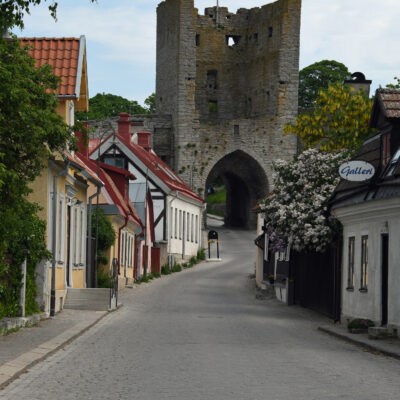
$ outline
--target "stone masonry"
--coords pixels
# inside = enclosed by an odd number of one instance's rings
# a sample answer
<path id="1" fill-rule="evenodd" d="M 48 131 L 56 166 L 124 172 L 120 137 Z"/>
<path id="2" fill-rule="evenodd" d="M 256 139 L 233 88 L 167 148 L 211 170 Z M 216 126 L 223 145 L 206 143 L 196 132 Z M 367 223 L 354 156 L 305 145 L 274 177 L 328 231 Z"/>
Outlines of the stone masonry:
<path id="1" fill-rule="evenodd" d="M 152 134 L 152 145 L 157 154 L 173 168 L 199 195 L 204 195 L 206 189 L 218 175 L 223 179 L 227 188 L 227 212 L 232 214 L 245 213 L 239 225 L 245 226 L 249 217 L 249 211 L 256 201 L 272 190 L 272 162 L 278 158 L 289 160 L 297 150 L 296 137 L 282 134 L 283 126 L 296 118 L 298 105 L 299 44 L 301 7 L 301 0 L 280 0 L 270 4 L 250 9 L 241 8 L 234 14 L 224 7 L 205 8 L 205 15 L 199 15 L 193 0 L 165 0 L 157 6 L 156 115 L 131 117 L 133 130 L 149 130 Z"/>
<path id="2" fill-rule="evenodd" d="M 164 141 L 163 146 L 173 149 L 173 153 L 167 157 L 173 163 L 172 167 L 200 194 L 204 193 L 208 176 L 221 175 L 220 169 L 226 170 L 224 160 L 227 156 L 236 169 L 230 172 L 235 176 L 249 162 L 255 166 L 249 174 L 239 174 L 239 179 L 249 186 L 250 202 L 271 190 L 271 163 L 278 158 L 289 159 L 296 151 L 297 145 L 295 136 L 283 136 L 282 131 L 285 124 L 292 121 L 297 116 L 298 94 L 299 36 L 300 30 L 301 0 L 280 0 L 259 8 L 239 9 L 236 14 L 223 7 L 205 8 L 205 15 L 199 15 L 192 0 L 166 0 L 159 4 L 157 11 L 157 58 L 156 103 L 157 114 L 171 115 L 172 129 L 168 139 L 155 131 L 153 140 L 156 153 L 159 142 Z M 265 182 L 265 188 L 252 189 L 251 182 Z M 166 146 L 167 139 L 171 143 Z"/>

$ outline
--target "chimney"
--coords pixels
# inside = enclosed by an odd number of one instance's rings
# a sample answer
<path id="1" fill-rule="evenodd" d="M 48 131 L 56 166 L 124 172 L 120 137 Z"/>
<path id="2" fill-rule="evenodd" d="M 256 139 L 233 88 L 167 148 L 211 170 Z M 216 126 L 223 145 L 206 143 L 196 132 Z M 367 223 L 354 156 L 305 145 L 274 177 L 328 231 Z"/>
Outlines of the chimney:
<path id="1" fill-rule="evenodd" d="M 366 80 L 365 75 L 360 72 L 356 72 L 351 75 L 351 79 L 347 80 L 343 83 L 347 84 L 356 92 L 363 90 L 369 98 L 370 91 L 370 87 L 372 82 L 371 80 Z"/>
<path id="2" fill-rule="evenodd" d="M 146 151 L 150 151 L 151 147 L 150 141 L 151 133 L 147 131 L 139 131 L 141 132 L 137 132 L 138 144 L 139 146 L 143 147 Z"/>
<path id="3" fill-rule="evenodd" d="M 129 120 L 129 116 L 131 116 L 127 113 L 120 113 L 120 118 L 118 121 L 118 132 L 127 143 L 131 143 L 131 121 Z"/>
<path id="4" fill-rule="evenodd" d="M 86 138 L 86 142 L 85 144 L 84 138 L 84 134 L 81 132 L 75 132 L 75 136 L 77 137 L 78 141 L 78 143 L 77 144 L 79 153 L 81 153 L 85 158 L 89 158 L 89 153 L 88 142 L 89 138 L 88 137 L 88 133 Z M 84 125 L 86 129 L 87 133 L 89 129 L 88 123 L 84 123 Z"/>

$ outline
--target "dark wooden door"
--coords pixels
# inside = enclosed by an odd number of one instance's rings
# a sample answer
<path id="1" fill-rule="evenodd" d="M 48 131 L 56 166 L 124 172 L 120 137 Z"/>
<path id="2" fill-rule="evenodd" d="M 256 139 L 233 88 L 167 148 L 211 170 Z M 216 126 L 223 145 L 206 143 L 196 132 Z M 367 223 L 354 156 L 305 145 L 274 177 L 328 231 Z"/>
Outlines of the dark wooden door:
<path id="1" fill-rule="evenodd" d="M 381 237 L 381 247 L 382 279 L 382 286 L 381 290 L 382 296 L 382 319 L 381 321 L 382 325 L 386 325 L 388 321 L 388 269 L 389 240 L 388 234 L 383 234 Z"/>

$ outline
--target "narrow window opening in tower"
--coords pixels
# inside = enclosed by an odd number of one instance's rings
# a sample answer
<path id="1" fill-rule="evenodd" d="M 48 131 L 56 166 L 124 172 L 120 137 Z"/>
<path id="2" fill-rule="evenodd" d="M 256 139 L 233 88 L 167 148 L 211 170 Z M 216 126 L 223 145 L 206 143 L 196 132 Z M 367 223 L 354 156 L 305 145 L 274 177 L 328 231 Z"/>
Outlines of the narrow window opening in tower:
<path id="1" fill-rule="evenodd" d="M 238 45 L 240 42 L 241 36 L 237 35 L 226 35 L 226 43 L 229 47 L 233 47 Z"/>
<path id="2" fill-rule="evenodd" d="M 234 125 L 234 135 L 239 135 L 239 125 Z"/>
<path id="3" fill-rule="evenodd" d="M 200 34 L 196 34 L 195 39 L 196 46 L 199 46 L 200 44 Z"/>
<path id="4" fill-rule="evenodd" d="M 207 82 L 206 84 L 208 89 L 217 89 L 217 77 L 218 71 L 216 70 L 208 70 L 207 73 Z"/>
<path id="5" fill-rule="evenodd" d="M 258 42 L 258 33 L 254 33 L 253 37 L 255 42 Z"/>
<path id="6" fill-rule="evenodd" d="M 217 105 L 217 101 L 213 100 L 210 100 L 209 103 L 209 112 L 212 113 L 217 113 L 218 109 Z"/>
<path id="7" fill-rule="evenodd" d="M 268 37 L 272 37 L 273 33 L 273 29 L 274 28 L 270 27 L 268 29 Z"/>

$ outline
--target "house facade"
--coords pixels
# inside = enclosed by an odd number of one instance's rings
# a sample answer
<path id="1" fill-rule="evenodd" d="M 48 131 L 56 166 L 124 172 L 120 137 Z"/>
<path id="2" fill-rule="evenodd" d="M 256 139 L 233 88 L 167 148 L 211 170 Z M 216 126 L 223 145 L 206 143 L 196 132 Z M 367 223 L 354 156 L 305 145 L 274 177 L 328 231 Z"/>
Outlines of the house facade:
<path id="1" fill-rule="evenodd" d="M 119 289 L 123 289 L 128 285 L 132 285 L 136 276 L 137 264 L 136 250 L 137 244 L 137 236 L 143 233 L 144 226 L 139 216 L 129 198 L 129 182 L 136 179 L 134 175 L 127 171 L 107 164 L 101 163 L 97 167 L 97 163 L 89 159 L 87 151 L 83 147 L 83 152 L 77 153 L 77 157 L 81 159 L 92 171 L 96 171 L 99 166 L 99 177 L 104 184 L 99 193 L 98 207 L 100 208 L 111 224 L 115 233 L 115 240 L 113 245 L 103 253 L 107 260 L 107 264 L 103 264 L 99 265 L 99 271 L 104 275 L 110 275 L 113 263 L 116 260 L 118 268 L 118 285 Z M 93 212 L 97 204 L 97 187 L 94 185 L 90 185 L 88 191 L 88 196 L 93 198 L 92 205 Z"/>
<path id="2" fill-rule="evenodd" d="M 178 175 L 169 168 L 152 150 L 150 133 L 142 131 L 132 134 L 129 114 L 121 113 L 118 123 L 118 131 L 110 135 L 90 151 L 90 158 L 94 160 L 99 159 L 106 164 L 116 166 L 127 170 L 137 178 L 134 182 L 130 182 L 129 197 L 142 220 L 146 222 L 145 227 L 154 229 L 154 235 L 147 229 L 141 245 L 147 249 L 146 263 L 151 266 L 151 245 L 161 249 L 161 262 L 166 263 L 168 256 L 173 256 L 177 261 L 184 260 L 196 255 L 198 250 L 202 247 L 202 218 L 205 202 L 189 188 Z"/>
<path id="3" fill-rule="evenodd" d="M 331 213 L 343 223 L 343 248 L 341 286 L 341 318 L 343 322 L 356 318 L 367 318 L 373 320 L 377 326 L 381 325 L 398 330 L 400 326 L 400 249 L 398 242 L 400 229 L 400 89 L 377 89 L 371 117 L 371 127 L 376 129 L 375 133 L 365 140 L 363 145 L 353 159 L 370 163 L 375 169 L 375 175 L 367 181 L 357 182 L 342 180 L 337 187 L 331 199 Z"/>
<path id="4" fill-rule="evenodd" d="M 65 150 L 63 154 L 53 156 L 48 162 L 47 167 L 31 186 L 33 192 L 29 195 L 29 200 L 37 203 L 43 208 L 38 216 L 47 222 L 47 248 L 52 254 L 52 260 L 41 262 L 36 268 L 38 295 L 37 302 L 44 311 L 52 313 L 61 310 L 65 301 L 68 288 L 85 288 L 87 283 L 86 247 L 87 225 L 87 190 L 90 184 L 102 187 L 102 183 L 72 151 Z M 72 126 L 74 122 L 74 111 L 88 111 L 88 92 L 85 36 L 78 38 L 21 38 L 21 44 L 30 46 L 29 52 L 36 61 L 36 65 L 40 66 L 47 63 L 52 67 L 54 74 L 61 78 L 61 84 L 56 94 L 59 101 L 59 105 L 57 111 L 68 125 Z"/>

